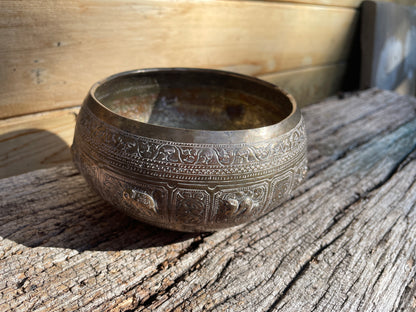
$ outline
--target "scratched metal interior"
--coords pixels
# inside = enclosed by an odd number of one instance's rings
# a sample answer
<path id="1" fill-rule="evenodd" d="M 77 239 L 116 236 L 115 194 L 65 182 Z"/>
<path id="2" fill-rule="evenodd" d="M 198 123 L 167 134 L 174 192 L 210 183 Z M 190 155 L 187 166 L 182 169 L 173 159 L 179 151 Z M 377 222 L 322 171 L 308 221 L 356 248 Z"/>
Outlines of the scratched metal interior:
<path id="1" fill-rule="evenodd" d="M 274 98 L 269 96 L 256 86 L 250 89 L 250 85 L 238 85 L 232 78 L 222 81 L 214 81 L 208 77 L 197 77 L 193 79 L 186 75 L 181 76 L 176 74 L 142 78 L 143 77 L 122 77 L 108 86 L 104 85 L 97 90 L 96 97 L 102 104 L 114 112 L 128 118 L 151 124 L 169 127 L 205 130 L 239 130 L 257 128 L 274 124 L 280 121 L 289 115 L 291 111 L 291 105 L 286 98 Z"/>

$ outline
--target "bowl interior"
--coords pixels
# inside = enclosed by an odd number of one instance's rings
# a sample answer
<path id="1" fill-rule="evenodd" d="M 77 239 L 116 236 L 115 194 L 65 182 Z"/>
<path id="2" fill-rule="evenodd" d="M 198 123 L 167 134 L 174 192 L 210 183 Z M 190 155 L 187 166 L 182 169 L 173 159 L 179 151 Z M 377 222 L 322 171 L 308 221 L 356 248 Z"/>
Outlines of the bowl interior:
<path id="1" fill-rule="evenodd" d="M 168 127 L 205 130 L 240 130 L 257 128 L 275 124 L 289 116 L 293 109 L 293 105 L 287 96 L 269 84 L 236 75 L 213 71 L 183 70 L 157 70 L 159 71 L 139 72 L 113 77 L 100 84 L 93 92 L 94 97 L 103 105 L 115 113 L 127 118 L 150 124 Z"/>

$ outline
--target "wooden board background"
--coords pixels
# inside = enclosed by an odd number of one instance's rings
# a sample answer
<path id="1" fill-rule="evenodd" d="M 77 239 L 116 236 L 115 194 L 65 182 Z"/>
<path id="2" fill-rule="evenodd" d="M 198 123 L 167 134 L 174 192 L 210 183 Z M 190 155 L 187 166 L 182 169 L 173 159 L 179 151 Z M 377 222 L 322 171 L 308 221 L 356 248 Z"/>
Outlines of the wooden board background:
<path id="1" fill-rule="evenodd" d="M 94 82 L 116 72 L 145 67 L 170 67 L 174 66 L 216 68 L 229 70 L 257 76 L 268 75 L 275 76 L 282 72 L 286 78 L 293 74 L 299 79 L 301 87 L 311 81 L 311 70 L 322 74 L 328 71 L 325 66 L 342 66 L 324 81 L 313 82 L 319 84 L 314 100 L 328 95 L 327 84 L 332 79 L 340 79 L 358 20 L 358 11 L 354 8 L 339 7 L 292 3 L 253 1 L 122 1 L 75 0 L 35 1 L 1 1 L 0 9 L 0 118 L 79 105 L 90 87 Z M 295 97 L 305 98 L 302 92 L 292 87 Z"/>
<path id="2" fill-rule="evenodd" d="M 293 94 L 301 106 L 318 101 L 338 91 L 346 71 L 352 43 L 358 24 L 360 0 L 291 0 L 249 1 L 215 0 L 199 1 L 183 0 L 179 1 L 131 0 L 47 0 L 20 1 L 2 0 L 0 6 L 0 119 L 16 116 L 80 105 L 90 86 L 96 81 L 117 72 L 146 67 L 196 67 L 224 69 L 257 76 L 279 84 Z M 416 0 L 390 0 L 402 4 L 416 4 Z"/>
<path id="3" fill-rule="evenodd" d="M 38 169 L 54 166 L 71 161 L 71 156 L 69 148 L 72 143 L 75 125 L 76 115 L 78 108 L 73 109 L 69 108 L 48 112 L 27 115 L 18 117 L 10 118 L 0 122 L 0 179 Z"/>

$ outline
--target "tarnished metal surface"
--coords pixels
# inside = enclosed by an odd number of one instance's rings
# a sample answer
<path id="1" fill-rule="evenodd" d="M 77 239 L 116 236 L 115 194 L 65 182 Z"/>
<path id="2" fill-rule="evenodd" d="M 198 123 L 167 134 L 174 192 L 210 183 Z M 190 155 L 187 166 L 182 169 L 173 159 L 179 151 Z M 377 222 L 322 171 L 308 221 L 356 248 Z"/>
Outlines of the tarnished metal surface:
<path id="1" fill-rule="evenodd" d="M 197 69 L 149 69 L 118 74 L 94 85 L 84 102 L 78 118 L 72 150 L 75 163 L 85 178 L 102 197 L 124 212 L 137 219 L 161 227 L 185 231 L 206 231 L 239 224 L 255 218 L 276 207 L 289 197 L 295 187 L 305 178 L 307 162 L 306 155 L 306 138 L 303 119 L 292 97 L 270 84 L 253 78 L 227 72 Z"/>

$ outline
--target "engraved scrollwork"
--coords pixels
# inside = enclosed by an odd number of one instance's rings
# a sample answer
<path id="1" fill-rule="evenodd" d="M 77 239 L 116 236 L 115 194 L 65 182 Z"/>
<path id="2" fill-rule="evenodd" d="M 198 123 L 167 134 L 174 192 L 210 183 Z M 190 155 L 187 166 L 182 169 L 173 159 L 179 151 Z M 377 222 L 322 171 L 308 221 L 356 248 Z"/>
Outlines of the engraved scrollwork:
<path id="1" fill-rule="evenodd" d="M 270 155 L 272 151 L 272 148 L 273 144 L 266 144 L 262 146 L 255 146 L 253 147 L 253 151 L 257 159 L 261 161 L 264 160 L 266 160 Z"/>
<path id="2" fill-rule="evenodd" d="M 158 147 L 157 152 L 155 155 L 154 159 L 164 162 L 168 162 L 175 163 L 182 161 L 180 160 L 178 148 L 174 146 L 169 144 L 165 144 Z"/>
<path id="3" fill-rule="evenodd" d="M 186 164 L 195 164 L 198 158 L 198 150 L 191 148 L 184 147 L 180 152 L 181 152 L 181 158 L 185 165 Z"/>
<path id="4" fill-rule="evenodd" d="M 248 146 L 241 146 L 236 152 L 235 163 L 238 164 L 244 164 L 256 161 L 258 160 L 255 155 L 255 154 L 252 149 Z"/>
<path id="5" fill-rule="evenodd" d="M 159 145 L 155 143 L 151 142 L 148 142 L 144 140 L 137 140 L 137 153 L 144 159 L 154 159 L 156 155 L 157 156 L 156 152 L 159 148 Z"/>
<path id="6" fill-rule="evenodd" d="M 197 163 L 204 165 L 207 165 L 218 164 L 217 158 L 216 155 L 215 150 L 214 150 L 210 148 L 204 148 L 200 150 L 198 159 Z"/>
<path id="7" fill-rule="evenodd" d="M 230 165 L 233 163 L 235 155 L 234 151 L 232 149 L 223 147 L 218 147 L 214 149 L 216 150 L 215 151 L 218 156 L 218 158 L 219 164 L 225 166 Z"/>

